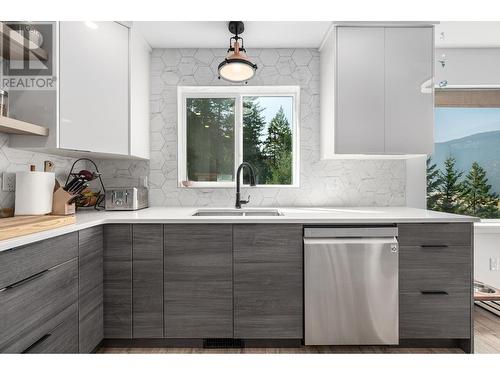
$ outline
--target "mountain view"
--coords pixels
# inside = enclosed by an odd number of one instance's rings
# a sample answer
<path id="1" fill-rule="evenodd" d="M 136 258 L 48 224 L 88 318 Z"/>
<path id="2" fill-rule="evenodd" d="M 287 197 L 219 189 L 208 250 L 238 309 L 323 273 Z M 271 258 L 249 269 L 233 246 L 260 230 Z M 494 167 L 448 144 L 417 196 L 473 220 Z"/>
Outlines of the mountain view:
<path id="1" fill-rule="evenodd" d="M 456 169 L 462 171 L 468 171 L 475 160 L 486 171 L 488 179 L 488 183 L 492 185 L 492 191 L 496 192 L 500 192 L 500 130 L 483 132 L 444 142 L 436 143 L 432 160 L 441 171 L 443 169 L 446 158 L 450 157 L 454 157 L 456 161 Z"/>

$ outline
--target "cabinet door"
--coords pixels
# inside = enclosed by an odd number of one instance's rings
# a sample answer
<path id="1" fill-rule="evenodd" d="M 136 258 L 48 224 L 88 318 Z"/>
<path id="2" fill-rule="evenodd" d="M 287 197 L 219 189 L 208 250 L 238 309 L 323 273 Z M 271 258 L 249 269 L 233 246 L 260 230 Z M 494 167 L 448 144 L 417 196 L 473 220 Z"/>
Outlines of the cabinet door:
<path id="1" fill-rule="evenodd" d="M 416 27 L 412 28 L 385 28 L 385 121 L 385 152 L 389 154 L 431 154 L 433 150 L 434 119 L 433 70 L 433 27 Z"/>
<path id="2" fill-rule="evenodd" d="M 163 333 L 163 226 L 160 224 L 145 224 L 143 225 L 133 225 L 133 338 L 163 338 Z"/>
<path id="3" fill-rule="evenodd" d="M 186 225 L 165 225 L 164 229 L 165 271 L 164 277 L 165 305 L 165 338 L 233 338 L 232 259 L 232 225 L 188 224 Z"/>
<path id="4" fill-rule="evenodd" d="M 101 226 L 86 229 L 79 232 L 79 304 L 78 308 L 79 322 L 79 353 L 90 353 L 96 348 L 104 337 L 103 316 L 103 230 Z"/>
<path id="5" fill-rule="evenodd" d="M 303 337 L 303 264 L 302 225 L 286 225 L 250 224 L 248 225 L 234 225 L 233 231 L 234 263 L 234 338 L 272 339 L 287 338 L 299 339 Z"/>
<path id="6" fill-rule="evenodd" d="M 338 27 L 337 32 L 337 72 L 336 76 L 337 88 L 337 103 L 335 131 L 335 152 L 341 154 L 384 154 L 384 28 L 358 27 Z"/>
<path id="7" fill-rule="evenodd" d="M 129 122 L 128 109 L 129 87 L 129 28 L 114 22 L 95 22 L 96 28 L 88 27 L 85 22 L 60 22 L 60 120 L 59 147 L 66 149 L 89 151 L 125 155 L 129 154 Z"/>
<path id="8" fill-rule="evenodd" d="M 104 226 L 104 338 L 132 338 L 132 225 L 126 224 L 113 224 Z"/>

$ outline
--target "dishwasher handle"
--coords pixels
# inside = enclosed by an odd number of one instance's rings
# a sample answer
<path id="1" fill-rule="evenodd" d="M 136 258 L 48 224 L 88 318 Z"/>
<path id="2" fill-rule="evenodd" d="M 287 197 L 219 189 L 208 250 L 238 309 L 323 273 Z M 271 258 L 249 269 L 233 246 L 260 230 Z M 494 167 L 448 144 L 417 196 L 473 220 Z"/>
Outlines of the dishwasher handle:
<path id="1" fill-rule="evenodd" d="M 304 244 L 365 244 L 398 244 L 398 241 L 396 237 L 368 237 L 346 238 L 330 238 L 324 237 L 326 238 L 304 238 Z"/>
<path id="2" fill-rule="evenodd" d="M 356 238 L 304 238 L 304 245 L 334 245 L 357 244 L 361 244 L 365 245 L 376 244 L 390 245 L 391 252 L 396 254 L 399 250 L 399 245 L 396 237 L 360 237 Z M 310 248 L 313 250 L 315 248 Z"/>

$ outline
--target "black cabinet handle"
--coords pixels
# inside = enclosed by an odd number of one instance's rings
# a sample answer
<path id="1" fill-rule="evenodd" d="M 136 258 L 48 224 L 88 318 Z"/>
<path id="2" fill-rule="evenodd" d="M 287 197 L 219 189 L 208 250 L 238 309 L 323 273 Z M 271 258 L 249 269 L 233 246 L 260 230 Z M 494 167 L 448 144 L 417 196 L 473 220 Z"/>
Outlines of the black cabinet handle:
<path id="1" fill-rule="evenodd" d="M 47 269 L 21 280 L 11 284 L 7 286 L 2 289 L 0 289 L 0 291 L 4 291 L 15 288 L 29 282 L 39 278 L 49 271 L 49 269 Z"/>
<path id="2" fill-rule="evenodd" d="M 444 245 L 440 244 L 442 245 L 421 245 L 422 248 L 447 248 L 448 246 L 449 245 Z"/>
<path id="3" fill-rule="evenodd" d="M 421 294 L 426 295 L 448 295 L 448 292 L 441 290 L 423 290 L 422 289 Z"/>
<path id="4" fill-rule="evenodd" d="M 24 354 L 27 353 L 33 349 L 35 347 L 48 339 L 51 335 L 52 334 L 46 334 L 32 344 L 27 348 L 20 353 Z"/>

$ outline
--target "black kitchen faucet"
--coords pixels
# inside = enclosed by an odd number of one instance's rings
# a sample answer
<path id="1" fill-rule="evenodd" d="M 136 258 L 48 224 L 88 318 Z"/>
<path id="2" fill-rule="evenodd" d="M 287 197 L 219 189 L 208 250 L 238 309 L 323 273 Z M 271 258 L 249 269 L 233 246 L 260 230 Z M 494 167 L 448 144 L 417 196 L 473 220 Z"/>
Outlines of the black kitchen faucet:
<path id="1" fill-rule="evenodd" d="M 240 209 L 242 204 L 246 204 L 250 202 L 250 195 L 248 196 L 247 200 L 241 200 L 240 197 L 240 177 L 243 167 L 247 167 L 249 171 L 250 182 L 250 186 L 256 186 L 256 176 L 255 171 L 253 166 L 247 162 L 242 162 L 239 166 L 237 170 L 236 181 L 236 202 L 235 207 L 239 209 Z"/>

